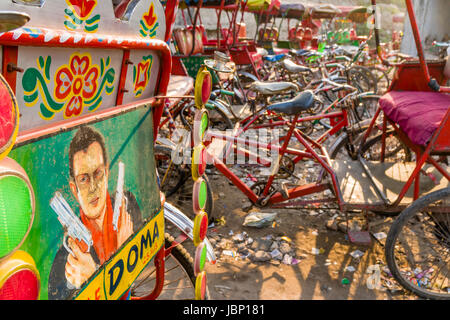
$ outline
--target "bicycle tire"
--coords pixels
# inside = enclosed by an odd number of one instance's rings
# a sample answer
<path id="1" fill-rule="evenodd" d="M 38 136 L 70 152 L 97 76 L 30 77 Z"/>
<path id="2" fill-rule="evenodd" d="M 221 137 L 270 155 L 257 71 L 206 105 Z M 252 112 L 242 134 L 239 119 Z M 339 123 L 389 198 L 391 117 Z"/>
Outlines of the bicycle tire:
<path id="1" fill-rule="evenodd" d="M 351 83 L 353 86 L 361 88 L 362 92 L 370 92 L 377 93 L 377 82 L 373 74 L 369 68 L 363 66 L 355 65 L 348 70 L 348 78 L 352 80 Z"/>
<path id="2" fill-rule="evenodd" d="M 358 96 L 359 102 L 355 109 L 355 113 L 359 121 L 360 120 L 361 121 L 365 119 L 371 119 L 374 117 L 376 110 L 378 106 L 378 102 L 381 96 L 373 94 L 374 95 L 370 94 L 368 95 L 362 95 Z"/>
<path id="3" fill-rule="evenodd" d="M 385 93 L 389 87 L 390 85 L 390 78 L 388 73 L 380 67 L 376 66 L 371 68 L 370 69 L 377 83 L 377 89 L 376 93 L 381 95 Z M 382 86 L 380 86 L 380 83 L 384 82 L 386 83 Z"/>
<path id="4" fill-rule="evenodd" d="M 218 128 L 218 130 L 225 130 L 233 128 L 233 123 L 226 113 L 224 113 L 220 108 L 216 107 L 213 109 L 208 109 L 210 121 L 209 128 Z M 188 115 L 192 113 L 189 109 L 194 108 L 193 105 L 185 105 L 180 112 L 180 118 L 184 126 L 190 131 L 192 131 L 192 119 L 189 119 Z M 209 101 L 214 105 L 219 102 L 213 101 Z M 214 113 L 218 113 L 218 117 L 214 117 Z M 212 121 L 215 119 L 220 119 L 220 121 Z M 219 128 L 218 124 L 222 124 Z"/>
<path id="5" fill-rule="evenodd" d="M 168 161 L 171 159 L 173 150 L 171 147 L 163 145 L 156 144 L 154 147 L 155 158 L 161 186 L 160 187 L 161 191 L 165 193 L 166 197 L 169 197 L 176 193 L 179 189 L 184 183 L 187 174 L 185 170 L 179 165 L 175 165 L 175 170 L 170 170 L 169 165 L 165 171 L 164 168 L 165 166 L 162 165 L 162 161 Z M 167 170 L 169 170 L 167 174 L 169 178 L 173 176 L 173 174 L 178 174 L 178 178 L 175 176 L 174 182 L 167 184 L 162 182 Z"/>
<path id="6" fill-rule="evenodd" d="M 165 283 L 169 282 L 169 284 L 164 287 L 157 299 L 168 300 L 172 293 L 172 299 L 195 299 L 195 283 L 196 277 L 194 272 L 193 259 L 190 254 L 182 244 L 178 244 L 171 249 L 171 252 L 165 260 L 165 269 L 171 272 L 178 268 L 182 269 L 180 271 L 183 278 L 178 279 L 183 284 L 186 282 L 189 286 L 183 293 L 175 296 L 177 289 L 170 285 L 173 283 L 165 273 Z M 146 279 L 150 273 L 155 269 L 154 265 L 149 265 L 134 282 L 131 291 L 131 299 L 140 299 L 136 295 L 136 293 L 140 293 L 138 289 L 142 290 L 142 296 L 149 294 L 153 289 L 156 278 Z M 165 249 L 171 248 L 175 240 L 170 234 L 165 233 Z M 170 259 L 173 259 L 176 266 L 172 267 L 167 264 Z M 206 290 L 205 299 L 209 299 L 209 291 L 207 286 Z"/>
<path id="7" fill-rule="evenodd" d="M 400 239 L 402 235 L 402 231 L 409 225 L 413 226 L 417 225 L 416 231 L 425 230 L 423 220 L 418 223 L 413 224 L 412 219 L 419 219 L 419 213 L 425 208 L 442 199 L 450 197 L 450 188 L 445 188 L 433 192 L 419 198 L 404 210 L 401 213 L 391 226 L 387 236 L 385 247 L 385 254 L 388 266 L 393 276 L 401 286 L 420 297 L 427 299 L 450 299 L 450 291 L 447 286 L 447 293 L 443 293 L 433 292 L 426 289 L 426 284 L 420 278 L 417 285 L 412 282 L 404 276 L 404 272 L 397 263 L 396 252 L 401 253 L 401 250 L 396 250 L 401 244 Z M 448 232 L 444 241 L 444 246 L 447 246 L 447 260 L 443 263 L 447 265 L 447 271 L 450 264 L 448 260 L 448 252 L 450 244 L 450 238 Z M 421 261 L 426 252 L 424 245 L 421 241 L 420 251 L 423 253 L 418 259 L 414 255 L 415 261 Z M 401 240 L 407 242 L 406 234 Z M 436 245 L 434 242 L 434 252 L 436 252 Z M 447 232 L 450 227 L 447 224 Z M 448 216 L 450 213 L 445 213 Z M 422 286 L 419 285 L 422 281 Z M 447 222 L 449 221 L 447 216 Z M 447 276 L 447 282 L 449 280 Z M 440 243 L 442 244 L 442 239 Z M 427 270 L 422 271 L 426 272 Z"/>
<path id="8" fill-rule="evenodd" d="M 352 138 L 358 139 L 362 133 L 366 131 L 369 125 L 369 121 L 366 120 L 353 125 L 349 128 L 338 135 L 336 139 L 333 142 L 328 149 L 329 149 L 329 155 L 330 159 L 337 159 L 337 156 L 348 143 L 349 139 L 348 132 L 352 133 Z M 347 152 L 345 154 L 349 155 Z"/>
<path id="9" fill-rule="evenodd" d="M 398 139 L 396 131 L 393 129 L 386 131 L 386 140 L 394 136 L 401 144 L 390 152 L 386 152 L 385 157 L 385 161 L 399 161 L 398 156 L 393 159 L 389 159 L 396 155 L 403 150 L 405 156 L 400 160 L 403 162 L 408 162 L 412 161 L 412 154 L 410 149 L 399 139 Z M 361 147 L 360 152 L 363 157 L 367 160 L 372 161 L 380 161 L 380 158 L 369 157 L 366 155 L 369 150 L 369 148 L 373 147 L 376 143 L 381 143 L 382 137 L 382 132 L 374 136 L 366 141 Z"/>

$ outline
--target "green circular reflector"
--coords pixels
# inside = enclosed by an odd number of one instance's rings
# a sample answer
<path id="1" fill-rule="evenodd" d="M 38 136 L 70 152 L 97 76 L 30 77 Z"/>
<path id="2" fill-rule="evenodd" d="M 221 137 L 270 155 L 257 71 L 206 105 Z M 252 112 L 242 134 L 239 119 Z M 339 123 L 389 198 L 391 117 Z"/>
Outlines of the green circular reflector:
<path id="1" fill-rule="evenodd" d="M 0 258 L 4 257 L 19 246 L 28 232 L 33 215 L 32 196 L 29 186 L 26 181 L 16 176 L 8 175 L 0 178 Z"/>
<path id="2" fill-rule="evenodd" d="M 206 262 L 207 254 L 207 249 L 204 241 L 197 246 L 194 261 L 194 268 L 195 276 L 196 276 L 202 272 L 205 266 Z"/>
<path id="3" fill-rule="evenodd" d="M 207 196 L 207 186 L 206 181 L 202 179 L 200 183 L 199 193 L 199 197 L 198 202 L 199 200 L 199 205 L 200 209 L 204 209 L 206 204 Z"/>
<path id="4" fill-rule="evenodd" d="M 204 179 L 200 177 L 194 182 L 193 189 L 193 209 L 196 214 L 200 212 L 198 211 L 204 210 L 206 204 L 207 198 L 207 185 Z"/>
<path id="5" fill-rule="evenodd" d="M 208 129 L 209 121 L 209 117 L 207 112 L 203 112 L 201 120 L 201 128 L 200 135 L 203 141 L 203 138 L 207 129 Z"/>

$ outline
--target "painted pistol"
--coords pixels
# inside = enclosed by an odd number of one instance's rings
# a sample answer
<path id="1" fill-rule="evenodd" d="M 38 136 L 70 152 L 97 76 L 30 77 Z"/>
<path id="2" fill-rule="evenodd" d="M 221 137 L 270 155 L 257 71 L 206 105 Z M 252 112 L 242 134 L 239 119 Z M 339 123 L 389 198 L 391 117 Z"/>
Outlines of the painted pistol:
<path id="1" fill-rule="evenodd" d="M 118 229 L 118 224 L 120 213 L 120 211 L 124 197 L 125 197 L 125 201 L 127 200 L 125 196 L 124 195 L 124 174 L 125 166 L 123 162 L 119 161 L 118 164 L 118 179 L 116 188 L 115 199 L 114 207 L 113 212 L 113 227 L 116 232 Z M 126 201 L 125 204 L 126 207 Z"/>
<path id="2" fill-rule="evenodd" d="M 86 227 L 77 216 L 76 216 L 71 208 L 60 192 L 56 191 L 54 195 L 50 202 L 50 207 L 54 210 L 58 217 L 59 222 L 61 223 L 65 231 L 65 235 L 63 240 L 63 244 L 67 251 L 74 256 L 75 256 L 72 251 L 66 243 L 67 237 L 71 237 L 79 245 L 80 249 L 84 252 L 88 252 L 93 244 L 92 235 Z"/>

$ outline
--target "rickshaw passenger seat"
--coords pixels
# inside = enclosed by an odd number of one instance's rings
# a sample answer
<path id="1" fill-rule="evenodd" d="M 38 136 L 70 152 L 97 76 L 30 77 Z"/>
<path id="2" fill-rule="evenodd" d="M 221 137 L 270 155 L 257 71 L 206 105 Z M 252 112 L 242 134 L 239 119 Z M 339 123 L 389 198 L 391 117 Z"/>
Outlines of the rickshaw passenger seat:
<path id="1" fill-rule="evenodd" d="M 267 109 L 276 112 L 288 115 L 295 115 L 300 113 L 310 108 L 314 101 L 314 93 L 310 90 L 305 90 L 292 99 L 285 101 L 269 105 Z"/>
<path id="2" fill-rule="evenodd" d="M 379 104 L 384 113 L 389 119 L 398 124 L 402 130 L 415 145 L 426 146 L 435 131 L 439 126 L 450 106 L 450 95 L 436 92 L 410 91 L 391 91 L 382 96 L 379 100 Z"/>

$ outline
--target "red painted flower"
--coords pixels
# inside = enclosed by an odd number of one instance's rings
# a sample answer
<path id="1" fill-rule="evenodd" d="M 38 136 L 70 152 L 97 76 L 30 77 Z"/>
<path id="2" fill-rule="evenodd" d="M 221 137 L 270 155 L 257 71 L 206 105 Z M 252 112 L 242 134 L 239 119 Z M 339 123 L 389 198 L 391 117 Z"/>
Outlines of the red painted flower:
<path id="1" fill-rule="evenodd" d="M 152 2 L 149 9 L 149 10 L 145 15 L 144 13 L 143 19 L 146 24 L 148 28 L 151 28 L 153 25 L 157 20 L 157 18 L 155 14 L 154 13 L 154 6 Z"/>
<path id="2" fill-rule="evenodd" d="M 99 76 L 99 67 L 96 65 L 91 65 L 91 58 L 89 54 L 80 56 L 76 54 L 73 54 L 70 59 L 69 66 L 65 65 L 61 66 L 57 71 L 55 77 L 55 98 L 60 102 L 66 101 L 64 116 L 67 117 L 76 116 L 82 113 L 84 101 L 92 98 L 96 92 L 98 87 L 97 81 Z"/>
<path id="3" fill-rule="evenodd" d="M 67 3 L 73 8 L 75 13 L 79 18 L 83 20 L 90 15 L 97 4 L 97 0 L 66 0 Z"/>

